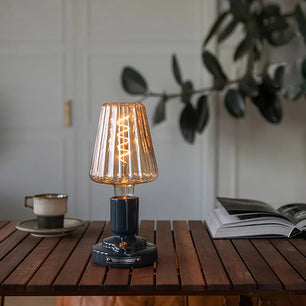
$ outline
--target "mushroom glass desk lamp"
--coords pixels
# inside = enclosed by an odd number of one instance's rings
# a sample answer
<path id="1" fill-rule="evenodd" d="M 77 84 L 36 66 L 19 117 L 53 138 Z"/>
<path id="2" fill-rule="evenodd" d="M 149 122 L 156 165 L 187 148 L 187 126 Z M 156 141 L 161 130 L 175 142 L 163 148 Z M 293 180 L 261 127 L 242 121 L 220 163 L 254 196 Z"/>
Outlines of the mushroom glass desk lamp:
<path id="1" fill-rule="evenodd" d="M 135 267 L 153 264 L 157 257 L 157 246 L 148 242 L 144 238 L 134 235 L 138 232 L 139 218 L 139 198 L 134 195 L 134 188 L 135 184 L 145 183 L 153 181 L 158 176 L 158 171 L 146 113 L 144 105 L 140 103 L 128 102 L 115 102 L 102 104 L 90 171 L 90 175 L 91 179 L 98 183 L 110 184 L 114 186 L 114 195 L 110 200 L 110 213 L 111 229 L 114 235 L 103 240 L 103 242 L 93 246 L 92 253 L 93 261 L 98 264 L 114 267 Z"/>

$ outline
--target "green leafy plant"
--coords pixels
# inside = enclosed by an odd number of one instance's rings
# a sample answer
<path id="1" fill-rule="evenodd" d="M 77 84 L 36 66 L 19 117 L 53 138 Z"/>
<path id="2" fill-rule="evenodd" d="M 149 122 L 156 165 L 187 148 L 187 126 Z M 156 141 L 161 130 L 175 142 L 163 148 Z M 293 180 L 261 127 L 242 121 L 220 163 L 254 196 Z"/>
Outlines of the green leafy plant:
<path id="1" fill-rule="evenodd" d="M 172 72 L 175 80 L 180 89 L 178 93 L 152 92 L 143 76 L 135 68 L 128 66 L 123 68 L 121 76 L 122 86 L 127 93 L 135 95 L 142 95 L 140 102 L 149 97 L 158 97 L 158 101 L 152 121 L 157 124 L 166 120 L 166 105 L 171 100 L 183 102 L 179 120 L 180 129 L 185 140 L 189 143 L 194 143 L 197 133 L 202 133 L 209 120 L 209 108 L 208 99 L 214 92 L 226 91 L 224 97 L 224 105 L 229 114 L 235 118 L 243 118 L 246 111 L 246 103 L 254 103 L 263 117 L 271 123 L 276 124 L 281 122 L 283 115 L 281 103 L 279 99 L 280 95 L 289 100 L 295 100 L 306 93 L 306 60 L 283 61 L 278 64 L 271 64 L 267 63 L 259 74 L 255 75 L 254 63 L 262 58 L 264 41 L 273 47 L 277 47 L 289 44 L 295 36 L 302 37 L 306 45 L 306 15 L 303 9 L 304 5 L 303 1 L 297 2 L 293 12 L 283 13 L 280 6 L 275 3 L 265 4 L 259 0 L 229 0 L 229 9 L 221 13 L 210 29 L 203 43 L 202 50 L 202 61 L 204 66 L 213 77 L 213 86 L 195 89 L 192 81 L 183 78 L 180 66 L 176 55 L 172 54 Z M 235 49 L 233 56 L 234 62 L 245 57 L 246 65 L 245 73 L 238 79 L 232 80 L 228 78 L 216 56 L 206 49 L 206 45 L 216 35 L 219 43 L 230 36 L 238 25 L 242 25 L 244 37 Z M 284 78 L 291 80 L 290 82 L 283 82 Z"/>

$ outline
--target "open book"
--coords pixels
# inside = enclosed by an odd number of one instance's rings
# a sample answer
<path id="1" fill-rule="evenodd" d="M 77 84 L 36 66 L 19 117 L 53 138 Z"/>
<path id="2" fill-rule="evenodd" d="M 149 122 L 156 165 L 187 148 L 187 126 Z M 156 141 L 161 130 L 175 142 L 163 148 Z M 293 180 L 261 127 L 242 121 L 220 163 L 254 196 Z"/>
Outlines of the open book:
<path id="1" fill-rule="evenodd" d="M 295 204 L 290 204 L 282 206 L 276 210 L 268 204 L 254 200 L 225 198 L 217 198 L 218 201 L 216 206 L 210 214 L 207 220 L 207 225 L 211 235 L 213 238 L 258 237 L 292 237 L 303 231 L 306 231 L 306 204 L 299 203 Z"/>

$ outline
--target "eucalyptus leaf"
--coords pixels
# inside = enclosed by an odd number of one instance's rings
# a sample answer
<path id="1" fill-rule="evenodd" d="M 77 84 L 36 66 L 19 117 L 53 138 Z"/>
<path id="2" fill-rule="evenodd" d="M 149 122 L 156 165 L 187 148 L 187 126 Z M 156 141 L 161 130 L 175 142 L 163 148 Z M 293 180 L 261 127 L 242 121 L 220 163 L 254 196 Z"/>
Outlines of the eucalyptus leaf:
<path id="1" fill-rule="evenodd" d="M 255 44 L 252 54 L 254 55 L 254 61 L 256 61 L 260 59 L 261 55 L 261 47 L 259 50 L 259 46 Z"/>
<path id="2" fill-rule="evenodd" d="M 221 25 L 226 17 L 228 16 L 229 12 L 230 11 L 226 11 L 222 13 L 221 13 L 215 22 L 212 26 L 203 44 L 203 47 L 205 47 L 209 41 L 218 30 Z"/>
<path id="3" fill-rule="evenodd" d="M 281 46 L 286 44 L 295 37 L 295 32 L 290 29 L 282 31 L 277 31 L 267 32 L 265 36 L 265 37 L 270 44 L 275 47 Z"/>
<path id="4" fill-rule="evenodd" d="M 299 61 L 294 61 L 290 63 L 288 63 L 285 67 L 285 77 L 284 75 L 285 82 L 284 82 L 282 87 L 282 91 L 281 91 L 284 97 L 289 100 L 295 100 L 299 98 L 301 96 L 306 93 L 306 81 L 303 76 L 301 72 L 301 68 L 299 65 Z"/>
<path id="5" fill-rule="evenodd" d="M 305 44 L 306 42 L 306 18 L 304 14 L 300 5 L 299 3 L 296 7 L 295 12 L 295 18 L 299 31 L 304 39 Z"/>
<path id="6" fill-rule="evenodd" d="M 230 9 L 232 13 L 236 18 L 237 19 L 246 22 L 250 20 L 251 20 L 252 17 L 249 10 L 248 11 L 248 7 L 246 4 L 239 0 L 230 0 Z"/>
<path id="7" fill-rule="evenodd" d="M 264 15 L 269 17 L 274 16 L 279 16 L 280 14 L 280 7 L 276 4 L 268 4 L 270 5 L 266 5 L 263 9 L 263 13 Z"/>
<path id="8" fill-rule="evenodd" d="M 165 94 L 160 100 L 158 103 L 154 113 L 153 119 L 153 123 L 156 124 L 157 124 L 165 120 L 166 118 L 166 103 L 168 99 L 168 98 Z"/>
<path id="9" fill-rule="evenodd" d="M 268 67 L 270 66 L 266 66 L 266 67 L 263 73 L 263 83 L 265 87 L 265 90 L 274 95 L 279 88 L 278 84 L 276 84 L 274 78 L 271 78 L 268 72 Z"/>
<path id="10" fill-rule="evenodd" d="M 274 74 L 274 83 L 277 90 L 278 90 L 283 86 L 283 82 L 284 76 L 285 68 L 282 64 L 281 66 L 277 67 Z"/>
<path id="11" fill-rule="evenodd" d="M 245 37 L 240 43 L 236 49 L 234 55 L 234 61 L 236 61 L 246 54 L 247 53 L 252 49 L 254 45 L 254 41 L 248 37 Z"/>
<path id="12" fill-rule="evenodd" d="M 175 79 L 179 85 L 182 85 L 183 82 L 180 68 L 178 62 L 178 61 L 175 54 L 173 54 L 172 57 L 172 68 L 173 74 Z"/>
<path id="13" fill-rule="evenodd" d="M 208 51 L 207 50 L 203 52 L 202 56 L 203 62 L 209 72 L 214 76 L 215 84 L 221 84 L 219 89 L 221 89 L 225 86 L 220 83 L 227 81 L 227 78 L 222 69 L 216 57 Z"/>
<path id="14" fill-rule="evenodd" d="M 254 52 L 252 52 L 249 56 L 247 64 L 247 68 L 246 73 L 250 75 L 253 73 L 254 68 L 255 56 Z"/>
<path id="15" fill-rule="evenodd" d="M 124 67 L 121 77 L 122 85 L 126 92 L 136 95 L 141 94 L 145 94 L 148 90 L 147 84 L 145 80 L 141 74 L 133 68 L 131 67 Z"/>
<path id="16" fill-rule="evenodd" d="M 258 25 L 255 18 L 254 20 L 252 16 L 252 19 L 248 21 L 245 25 L 245 29 L 248 37 L 253 40 L 258 39 L 260 38 L 260 34 Z"/>
<path id="17" fill-rule="evenodd" d="M 271 93 L 265 86 L 265 84 L 261 84 L 258 88 L 259 90 L 259 94 L 255 97 L 252 98 L 252 100 L 257 107 L 264 118 L 271 123 L 280 123 L 282 119 L 282 106 L 275 93 Z"/>
<path id="18" fill-rule="evenodd" d="M 204 129 L 208 122 L 209 118 L 209 109 L 207 101 L 207 96 L 203 95 L 199 97 L 197 104 L 197 115 L 196 128 L 199 133 L 201 133 Z"/>
<path id="19" fill-rule="evenodd" d="M 188 80 L 189 81 L 184 82 L 182 85 L 182 101 L 185 103 L 189 103 L 192 95 L 193 86 L 192 82 Z"/>
<path id="20" fill-rule="evenodd" d="M 246 108 L 244 99 L 243 98 L 238 90 L 233 89 L 229 89 L 226 94 L 225 97 L 224 103 L 227 110 L 233 117 L 237 118 L 241 118 L 244 116 Z"/>
<path id="21" fill-rule="evenodd" d="M 208 70 L 213 76 L 217 78 L 223 75 L 225 75 L 224 74 L 220 65 L 216 57 L 208 51 L 207 50 L 203 52 L 202 56 L 204 64 Z"/>
<path id="22" fill-rule="evenodd" d="M 218 42 L 220 42 L 227 38 L 234 30 L 238 24 L 238 20 L 234 19 L 232 19 L 224 28 L 218 36 Z"/>
<path id="23" fill-rule="evenodd" d="M 184 138 L 188 143 L 193 144 L 195 139 L 196 126 L 197 118 L 197 114 L 191 103 L 187 103 L 189 104 L 186 104 L 180 116 L 180 127 L 182 134 Z"/>
<path id="24" fill-rule="evenodd" d="M 302 63 L 301 69 L 302 75 L 306 81 L 306 58 L 305 58 Z"/>
<path id="25" fill-rule="evenodd" d="M 258 87 L 256 82 L 253 76 L 249 74 L 247 74 L 240 80 L 239 85 L 239 91 L 245 96 L 254 97 L 258 95 Z"/>
<path id="26" fill-rule="evenodd" d="M 281 16 L 278 17 L 278 18 L 272 21 L 267 25 L 266 26 L 266 31 L 280 31 L 288 29 L 289 25 L 285 17 Z"/>
<path id="27" fill-rule="evenodd" d="M 283 88 L 283 96 L 287 99 L 291 100 L 295 100 L 299 98 L 302 95 L 306 93 L 306 81 L 302 81 L 295 84 L 291 84 L 287 85 Z"/>
<path id="28" fill-rule="evenodd" d="M 262 113 L 265 118 L 270 122 L 276 124 L 280 123 L 282 121 L 283 115 L 282 107 L 280 102 L 279 99 L 275 96 L 274 100 L 271 100 L 269 104 L 267 104 L 265 109 L 262 110 Z"/>
<path id="29" fill-rule="evenodd" d="M 262 30 L 266 31 L 267 27 L 272 23 L 276 21 L 281 15 L 280 7 L 276 4 L 271 4 L 264 6 L 259 13 L 258 16 L 257 22 L 262 29 Z"/>
<path id="30" fill-rule="evenodd" d="M 264 7 L 261 12 L 258 16 L 257 22 L 261 30 L 262 37 L 266 39 L 271 45 L 277 47 L 288 43 L 295 35 L 294 31 L 291 30 L 288 22 L 286 17 L 281 14 L 280 7 L 276 4 L 271 4 Z"/>

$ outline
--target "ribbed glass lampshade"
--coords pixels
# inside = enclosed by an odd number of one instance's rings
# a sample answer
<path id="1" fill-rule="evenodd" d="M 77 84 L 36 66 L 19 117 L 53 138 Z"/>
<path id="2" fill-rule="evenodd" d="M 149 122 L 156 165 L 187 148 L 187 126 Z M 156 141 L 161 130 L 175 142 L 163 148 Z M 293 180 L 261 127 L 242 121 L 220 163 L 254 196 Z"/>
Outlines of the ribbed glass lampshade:
<path id="1" fill-rule="evenodd" d="M 90 178 L 96 182 L 117 185 L 129 185 L 133 187 L 136 184 L 150 182 L 154 180 L 158 175 L 158 171 L 151 137 L 148 122 L 144 105 L 140 103 L 126 102 L 125 103 L 118 102 L 114 103 L 107 103 L 102 105 L 90 171 Z"/>

